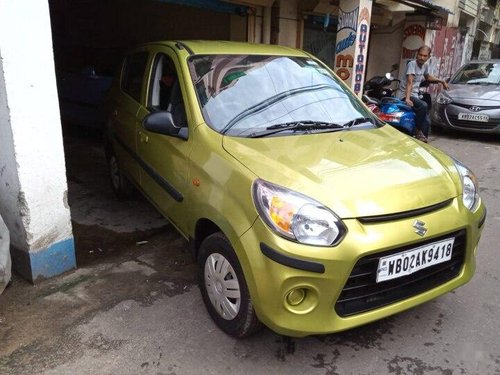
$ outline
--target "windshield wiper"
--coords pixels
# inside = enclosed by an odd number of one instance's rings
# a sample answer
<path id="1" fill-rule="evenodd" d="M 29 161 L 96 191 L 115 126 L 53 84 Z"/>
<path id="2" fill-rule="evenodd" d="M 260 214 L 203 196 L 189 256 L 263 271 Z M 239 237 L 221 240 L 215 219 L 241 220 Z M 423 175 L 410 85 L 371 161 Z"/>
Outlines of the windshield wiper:
<path id="1" fill-rule="evenodd" d="M 332 131 L 349 128 L 355 125 L 367 123 L 374 124 L 374 119 L 367 117 L 358 117 L 343 124 L 339 124 L 330 122 L 312 121 L 296 121 L 272 125 L 261 131 L 252 133 L 247 137 L 252 138 L 264 137 L 285 131 L 294 131 L 292 132 L 301 131 L 324 130 Z"/>
<path id="2" fill-rule="evenodd" d="M 337 130 L 346 128 L 345 125 L 327 122 L 313 121 L 295 121 L 285 123 L 272 125 L 268 127 L 264 130 L 252 133 L 247 136 L 250 138 L 257 138 L 264 137 L 285 131 L 294 131 L 292 132 L 300 131 L 323 130 Z"/>
<path id="3" fill-rule="evenodd" d="M 375 123 L 373 118 L 365 117 L 358 117 L 360 118 L 356 118 L 344 124 L 343 123 L 343 127 L 347 128 L 351 127 L 355 125 L 367 123 L 374 125 Z"/>
<path id="4" fill-rule="evenodd" d="M 223 134 L 225 134 L 237 123 L 250 116 L 261 112 L 267 108 L 292 96 L 299 94 L 320 90 L 327 90 L 325 89 L 334 90 L 339 90 L 332 86 L 324 84 L 318 84 L 314 85 L 292 89 L 275 95 L 262 101 L 238 114 L 232 119 L 228 122 L 220 132 Z"/>

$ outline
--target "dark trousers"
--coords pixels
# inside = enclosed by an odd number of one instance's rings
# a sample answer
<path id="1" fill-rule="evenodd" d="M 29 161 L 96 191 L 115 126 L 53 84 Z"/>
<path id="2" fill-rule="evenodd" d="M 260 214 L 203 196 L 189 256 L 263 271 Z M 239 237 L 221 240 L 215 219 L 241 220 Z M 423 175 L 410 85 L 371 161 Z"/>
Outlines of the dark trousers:
<path id="1" fill-rule="evenodd" d="M 428 137 L 429 132 L 430 124 L 428 116 L 428 106 L 426 102 L 414 96 L 411 96 L 411 101 L 413 102 L 413 106 L 416 116 L 416 127 L 421 130 L 424 135 Z"/>

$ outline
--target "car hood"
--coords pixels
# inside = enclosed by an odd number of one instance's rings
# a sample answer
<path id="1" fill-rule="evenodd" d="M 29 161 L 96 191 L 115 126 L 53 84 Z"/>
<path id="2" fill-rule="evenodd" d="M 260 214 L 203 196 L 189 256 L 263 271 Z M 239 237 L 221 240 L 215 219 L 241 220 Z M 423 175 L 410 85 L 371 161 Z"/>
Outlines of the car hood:
<path id="1" fill-rule="evenodd" d="M 378 129 L 366 130 L 356 130 L 317 134 L 258 138 L 223 137 L 223 146 L 225 150 L 260 178 L 293 190 L 315 199 L 332 209 L 341 218 L 363 217 L 403 212 L 433 205 L 457 196 L 457 190 L 447 169 L 431 153 L 425 146 L 411 138 L 387 126 Z"/>
<path id="2" fill-rule="evenodd" d="M 500 102 L 500 85 L 479 85 L 469 84 L 471 85 L 463 84 L 450 84 L 447 92 L 451 98 L 455 99 L 466 99 L 473 104 L 486 105 L 489 101 L 491 105 L 498 105 L 498 102 Z M 490 102 L 495 102 L 494 104 Z"/>

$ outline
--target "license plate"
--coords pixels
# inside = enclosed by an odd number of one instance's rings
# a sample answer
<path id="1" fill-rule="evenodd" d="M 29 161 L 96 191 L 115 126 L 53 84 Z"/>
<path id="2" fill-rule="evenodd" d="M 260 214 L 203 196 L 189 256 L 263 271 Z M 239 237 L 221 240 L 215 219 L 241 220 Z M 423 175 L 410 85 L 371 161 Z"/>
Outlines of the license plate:
<path id="1" fill-rule="evenodd" d="M 482 122 L 487 122 L 489 121 L 489 117 L 488 115 L 480 114 L 463 113 L 459 113 L 458 115 L 458 119 L 460 120 L 464 120 Z"/>
<path id="2" fill-rule="evenodd" d="M 449 260 L 451 259 L 453 246 L 454 242 L 454 238 L 449 238 L 444 240 L 425 245 L 417 248 L 408 250 L 400 253 L 380 258 L 378 265 L 376 283 L 381 282 L 401 277 Z"/>

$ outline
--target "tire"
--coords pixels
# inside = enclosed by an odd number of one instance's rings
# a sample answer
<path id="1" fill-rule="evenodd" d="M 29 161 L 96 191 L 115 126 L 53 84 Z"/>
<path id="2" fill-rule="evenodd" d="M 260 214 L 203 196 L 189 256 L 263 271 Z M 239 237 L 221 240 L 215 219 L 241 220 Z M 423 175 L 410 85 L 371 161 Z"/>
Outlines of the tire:
<path id="1" fill-rule="evenodd" d="M 134 187 L 128 179 L 123 173 L 121 169 L 117 158 L 114 151 L 109 147 L 106 153 L 107 155 L 108 169 L 110 178 L 111 186 L 116 196 L 121 199 L 127 199 L 132 197 L 134 193 Z"/>
<path id="2" fill-rule="evenodd" d="M 202 243 L 198 257 L 199 269 L 199 283 L 204 303 L 209 313 L 219 328 L 231 336 L 238 338 L 247 337 L 257 332 L 262 326 L 256 315 L 239 261 L 228 239 L 221 233 L 215 233 L 206 238 Z"/>

